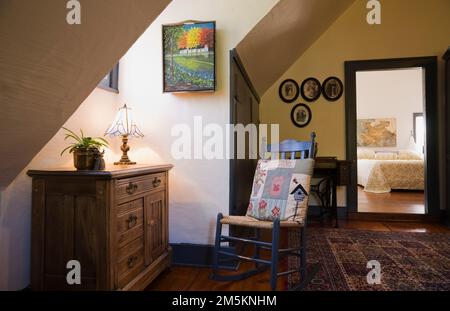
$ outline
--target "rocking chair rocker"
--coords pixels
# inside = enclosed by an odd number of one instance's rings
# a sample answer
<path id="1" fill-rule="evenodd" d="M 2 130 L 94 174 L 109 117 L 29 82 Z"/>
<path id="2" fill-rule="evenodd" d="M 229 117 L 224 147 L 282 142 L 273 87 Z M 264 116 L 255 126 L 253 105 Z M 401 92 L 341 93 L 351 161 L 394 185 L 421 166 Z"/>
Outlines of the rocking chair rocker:
<path id="1" fill-rule="evenodd" d="M 277 281 L 278 277 L 300 272 L 301 283 L 293 289 L 301 289 L 307 284 L 306 273 L 306 237 L 307 207 L 302 209 L 295 221 L 289 220 L 280 222 L 280 218 L 276 218 L 272 221 L 264 221 L 248 216 L 225 216 L 221 213 L 218 214 L 217 219 L 213 265 L 213 269 L 211 279 L 219 281 L 231 281 L 242 280 L 259 273 L 265 271 L 269 268 L 271 269 L 270 285 L 272 290 L 276 290 Z M 281 159 L 287 159 L 287 153 L 290 160 L 301 159 L 314 158 L 316 145 L 315 140 L 316 134 L 312 132 L 310 141 L 304 141 L 286 140 L 277 145 L 269 145 L 267 150 L 271 155 L 271 159 L 278 159 L 278 155 L 281 155 Z M 230 275 L 225 275 L 219 274 L 219 262 L 223 260 L 234 260 L 232 259 L 247 260 L 255 263 L 255 268 L 238 274 Z M 300 243 L 299 247 L 293 247 L 279 250 L 280 228 L 298 229 Z M 240 226 L 254 229 L 256 233 L 254 238 L 245 238 L 222 235 L 222 225 L 227 225 Z M 221 246 L 225 242 L 251 244 L 255 245 L 255 251 L 252 257 L 245 256 L 241 254 L 236 254 Z M 287 256 L 285 255 L 295 256 L 300 258 L 300 265 L 299 270 L 291 270 L 282 272 L 278 272 L 279 255 Z M 260 240 L 260 229 L 268 229 L 272 231 L 272 242 L 265 242 Z M 265 260 L 260 257 L 260 249 L 271 250 L 271 260 Z"/>

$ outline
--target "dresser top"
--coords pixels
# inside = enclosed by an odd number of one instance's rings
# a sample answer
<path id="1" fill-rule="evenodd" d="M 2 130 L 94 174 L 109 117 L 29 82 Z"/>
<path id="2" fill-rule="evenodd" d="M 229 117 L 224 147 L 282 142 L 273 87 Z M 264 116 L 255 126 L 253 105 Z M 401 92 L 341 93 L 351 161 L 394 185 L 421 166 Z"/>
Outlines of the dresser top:
<path id="1" fill-rule="evenodd" d="M 135 165 L 106 165 L 106 169 L 101 171 L 97 170 L 77 170 L 72 167 L 70 168 L 62 168 L 43 170 L 30 170 L 26 173 L 31 177 L 38 176 L 67 176 L 90 177 L 104 178 L 109 179 L 148 174 L 153 173 L 164 172 L 169 170 L 174 166 L 171 164 L 149 165 L 140 164 Z"/>

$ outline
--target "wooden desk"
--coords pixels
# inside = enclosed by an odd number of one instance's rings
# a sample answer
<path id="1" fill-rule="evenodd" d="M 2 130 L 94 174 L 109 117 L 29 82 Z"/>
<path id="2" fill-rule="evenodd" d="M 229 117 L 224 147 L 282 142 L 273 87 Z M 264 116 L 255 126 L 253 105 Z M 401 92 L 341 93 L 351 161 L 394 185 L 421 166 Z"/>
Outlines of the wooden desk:
<path id="1" fill-rule="evenodd" d="M 331 194 L 332 197 L 331 202 L 331 207 L 333 214 L 335 218 L 335 226 L 338 227 L 337 200 L 337 186 L 345 186 L 349 185 L 350 181 L 351 161 L 343 160 L 338 160 L 337 157 L 316 157 L 315 160 L 314 177 L 319 178 L 329 177 L 332 181 Z"/>

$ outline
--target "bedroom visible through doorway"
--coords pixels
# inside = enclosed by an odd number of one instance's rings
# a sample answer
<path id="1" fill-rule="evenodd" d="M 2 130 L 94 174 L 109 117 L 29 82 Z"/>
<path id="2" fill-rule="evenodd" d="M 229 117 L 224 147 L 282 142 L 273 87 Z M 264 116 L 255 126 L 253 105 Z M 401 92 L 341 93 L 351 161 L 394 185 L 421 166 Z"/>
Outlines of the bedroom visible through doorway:
<path id="1" fill-rule="evenodd" d="M 425 99 L 425 71 L 423 67 L 397 69 L 356 71 L 356 112 L 357 178 L 358 212 L 366 213 L 425 214 L 425 161 L 426 127 L 424 115 Z"/>

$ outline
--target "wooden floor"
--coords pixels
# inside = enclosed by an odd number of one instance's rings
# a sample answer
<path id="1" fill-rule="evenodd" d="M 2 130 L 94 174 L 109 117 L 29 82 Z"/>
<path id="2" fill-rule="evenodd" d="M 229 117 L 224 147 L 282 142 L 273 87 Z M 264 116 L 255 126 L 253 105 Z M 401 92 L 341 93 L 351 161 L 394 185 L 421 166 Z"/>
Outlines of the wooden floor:
<path id="1" fill-rule="evenodd" d="M 242 281 L 228 282 L 219 282 L 208 279 L 212 269 L 206 268 L 201 268 L 174 266 L 169 270 L 160 275 L 146 290 L 160 290 L 164 291 L 168 290 L 177 291 L 208 291 L 212 290 L 223 291 L 264 291 L 269 290 L 269 272 L 262 273 Z M 340 221 L 340 227 L 345 228 L 381 231 L 404 232 L 416 232 L 435 233 L 450 232 L 450 229 L 438 224 L 399 222 L 348 221 Z M 240 270 L 244 271 L 252 266 L 249 262 L 241 265 Z M 278 287 L 280 289 L 284 288 L 285 278 L 279 278 Z M 317 223 L 309 223 L 310 227 L 321 225 Z"/>
<path id="2" fill-rule="evenodd" d="M 394 191 L 387 193 L 376 194 L 363 191 L 363 187 L 358 186 L 358 212 L 379 213 L 417 214 L 425 214 L 425 197 L 423 191 Z"/>

